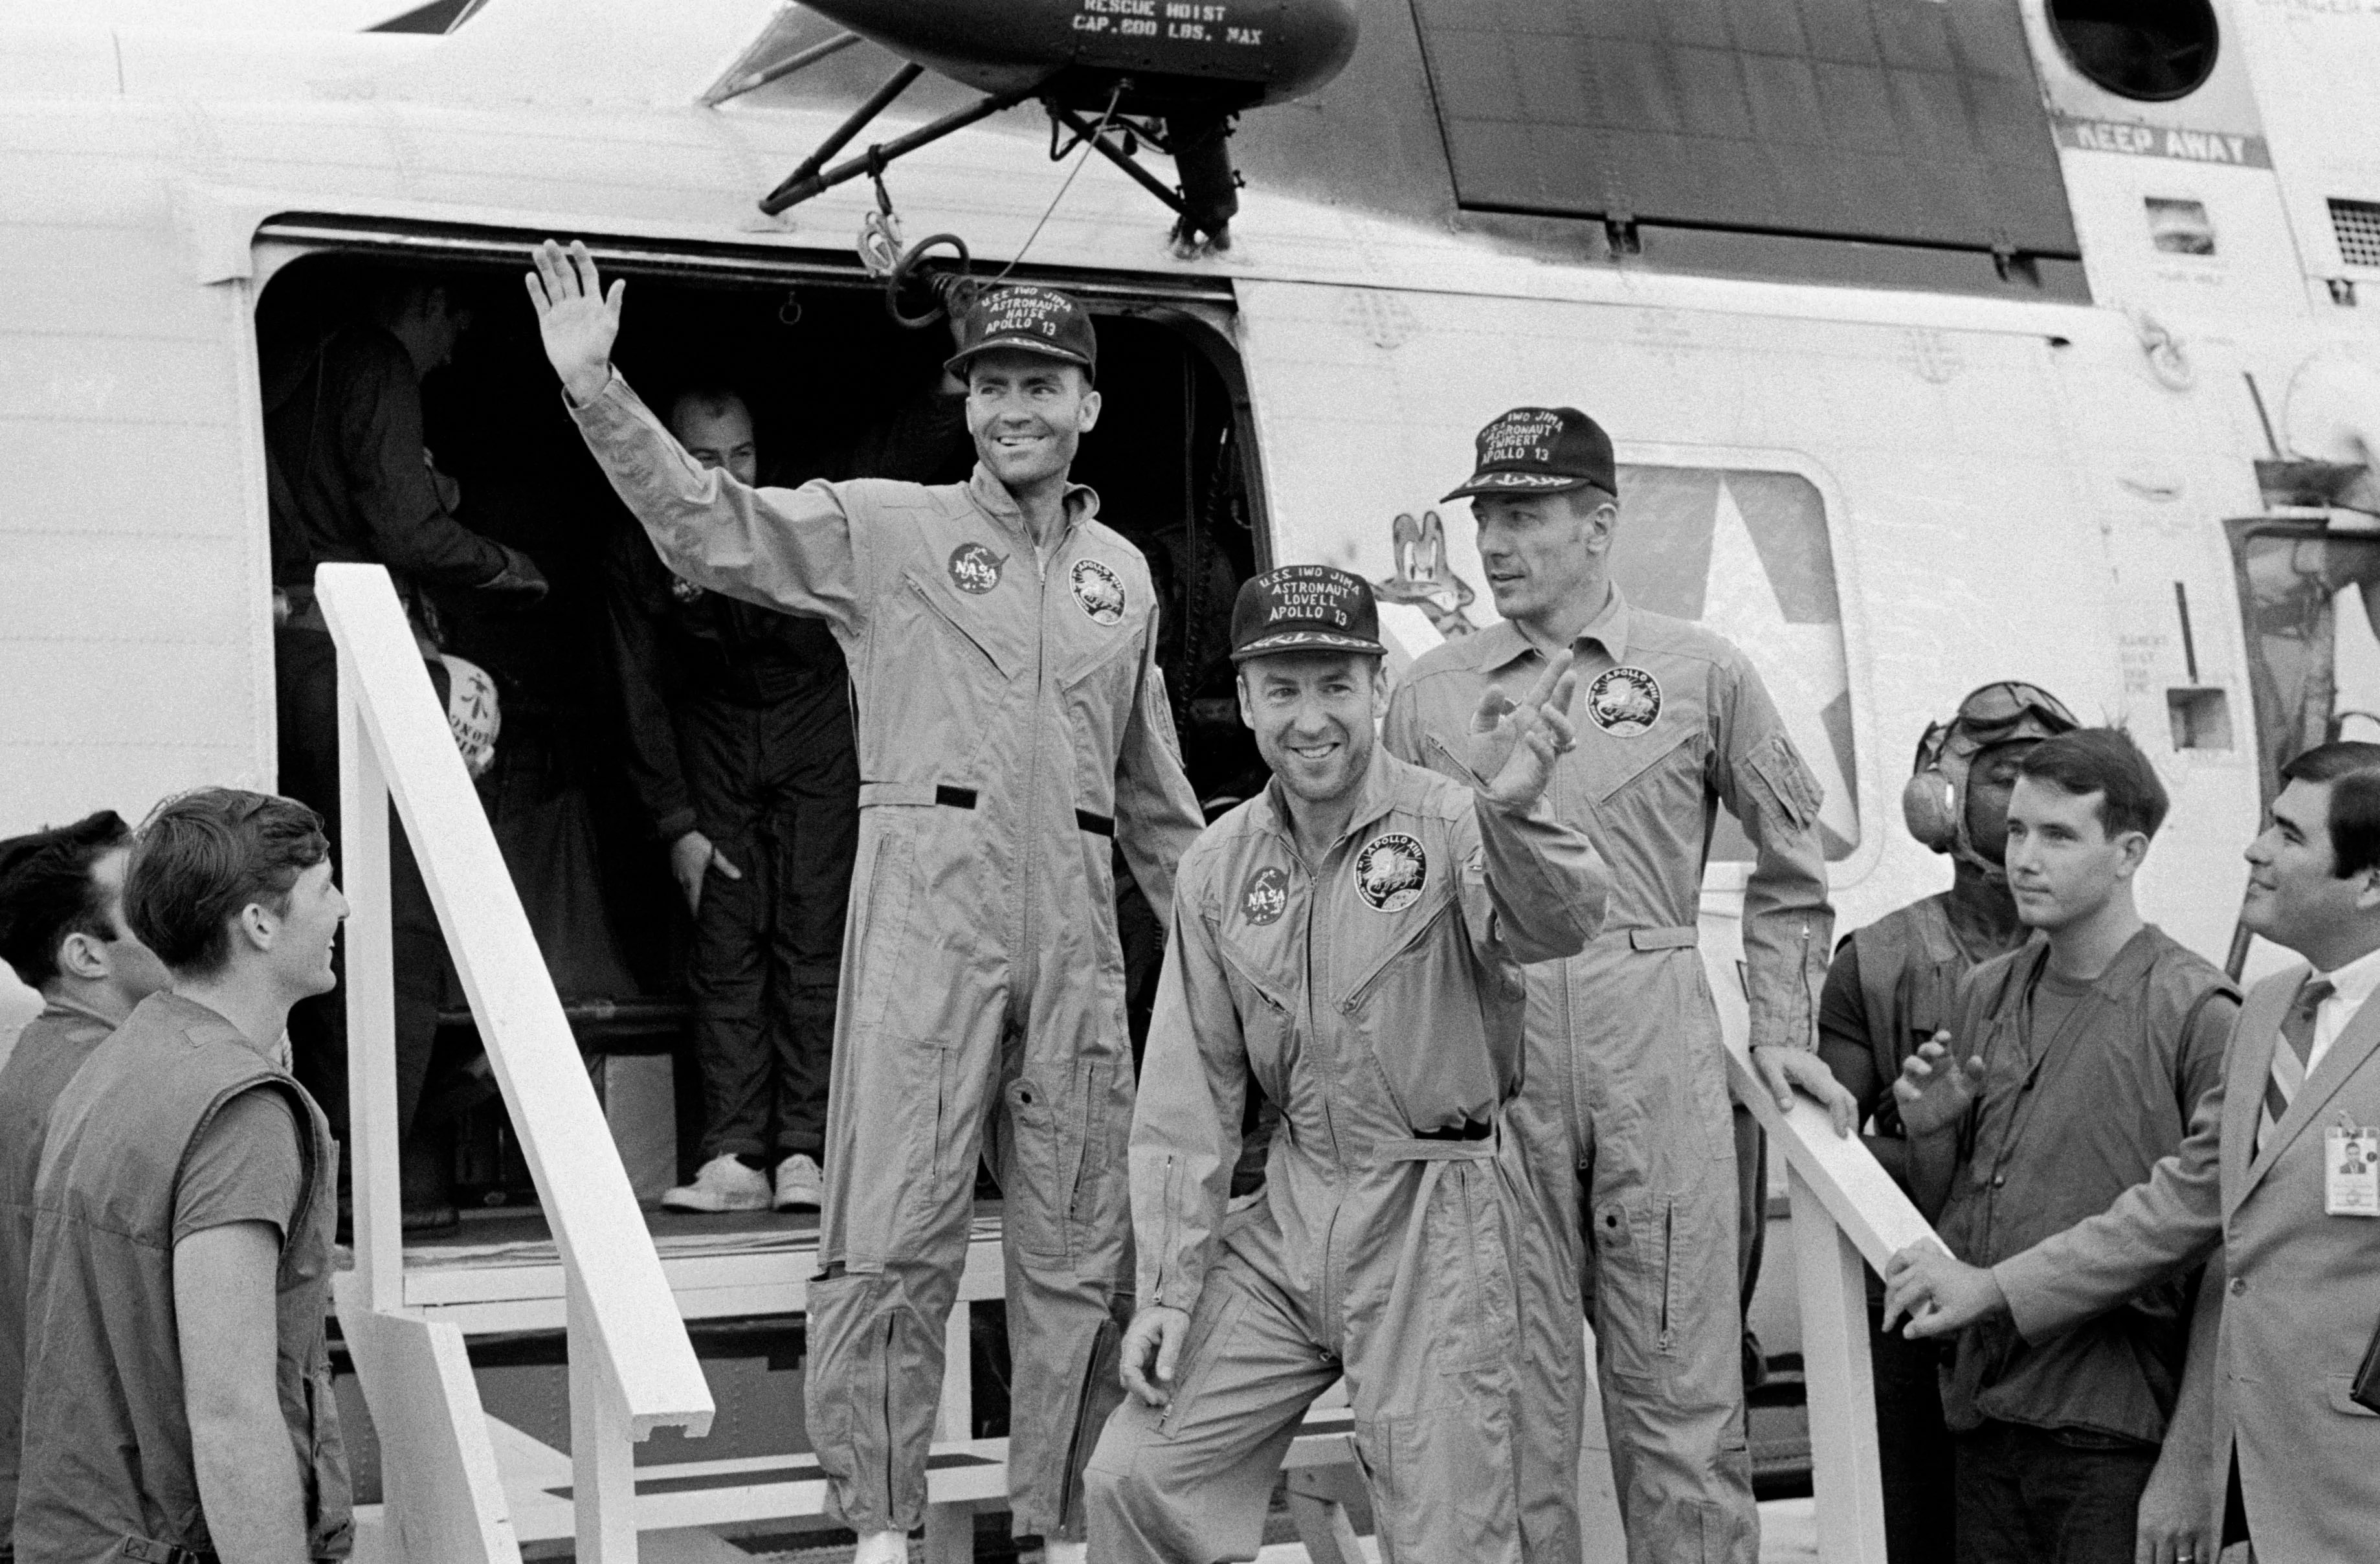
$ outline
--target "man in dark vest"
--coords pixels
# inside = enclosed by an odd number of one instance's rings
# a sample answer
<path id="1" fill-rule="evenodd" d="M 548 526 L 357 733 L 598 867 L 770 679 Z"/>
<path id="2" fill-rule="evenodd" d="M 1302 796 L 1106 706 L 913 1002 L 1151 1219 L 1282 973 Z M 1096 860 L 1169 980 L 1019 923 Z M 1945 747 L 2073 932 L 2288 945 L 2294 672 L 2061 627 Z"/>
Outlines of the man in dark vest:
<path id="1" fill-rule="evenodd" d="M 1989 1267 L 2106 1207 L 2182 1145 L 2202 1098 L 2218 1088 L 2239 994 L 2220 971 L 2140 917 L 2132 882 L 2168 809 L 2168 794 L 2145 756 L 2120 730 L 2094 727 L 2044 740 L 2025 757 L 2007 810 L 2006 864 L 2021 917 L 2044 937 L 1977 966 L 1961 984 L 1945 1028 L 1907 1059 L 1893 1089 L 1906 1134 L 1906 1182 L 1954 1256 Z M 2198 1278 L 2176 1274 L 2137 1291 L 2122 1305 L 2060 1335 L 2023 1339 L 2002 1317 L 1976 1322 L 1959 1334 L 1939 1375 L 1945 1422 L 1952 1436 L 1958 1564 L 2131 1564 L 2137 1558 L 2202 1558 L 2203 1506 L 2187 1504 L 2164 1525 L 2165 1497 L 2144 1498 L 2177 1408 Z M 2203 1470 L 2203 1434 L 2191 1430 L 2165 1478 L 2187 1496 Z"/>
<path id="2" fill-rule="evenodd" d="M 1890 1086 L 1907 1056 L 1946 1022 L 1959 981 L 1980 962 L 2016 949 L 2030 937 L 2010 892 L 2003 862 L 2007 807 L 2020 762 L 2040 741 L 2079 726 L 2068 709 L 2051 694 L 2029 684 L 2002 680 L 1970 693 L 1949 722 L 1931 723 L 1920 742 L 1902 803 L 1907 827 L 1921 844 L 1954 859 L 1951 889 L 1911 903 L 1851 934 L 1839 946 L 1827 977 L 1819 1012 L 1820 1054 L 1857 1103 L 1861 1122 L 1874 1124 L 1865 1143 L 1880 1162 L 1900 1177 L 1905 1145 Z M 1882 1286 L 1872 1276 L 1869 1304 L 1887 1547 L 1891 1564 L 1936 1564 L 1952 1554 L 1951 1454 L 1937 1382 L 1937 1348 L 1881 1332 Z"/>
<path id="3" fill-rule="evenodd" d="M 124 888 L 128 923 L 173 975 L 173 988 L 147 998 L 86 1062 L 55 1104 L 38 1180 L 26 1302 L 28 1339 L 42 1345 L 26 1365 L 23 1470 L 16 1513 L 17 1552 L 25 1564 L 93 1564 L 100 1559 L 283 1561 L 345 1558 L 351 1542 L 349 1493 L 323 1335 L 335 1213 L 335 1146 L 316 1103 L 275 1059 L 292 1003 L 333 988 L 332 946 L 347 908 L 335 884 L 320 817 L 287 798 L 208 788 L 163 804 L 140 833 Z"/>
<path id="4" fill-rule="evenodd" d="M 23 1307 L 26 1262 L 33 1227 L 31 1198 L 52 1106 L 83 1062 L 140 1001 L 170 982 L 163 966 L 123 922 L 122 893 L 131 832 L 114 810 L 102 810 L 71 824 L 0 842 L 0 955 L 43 1000 L 42 1012 L 24 1027 L 0 1072 L 0 1562 L 12 1558 L 25 1340 Z"/>

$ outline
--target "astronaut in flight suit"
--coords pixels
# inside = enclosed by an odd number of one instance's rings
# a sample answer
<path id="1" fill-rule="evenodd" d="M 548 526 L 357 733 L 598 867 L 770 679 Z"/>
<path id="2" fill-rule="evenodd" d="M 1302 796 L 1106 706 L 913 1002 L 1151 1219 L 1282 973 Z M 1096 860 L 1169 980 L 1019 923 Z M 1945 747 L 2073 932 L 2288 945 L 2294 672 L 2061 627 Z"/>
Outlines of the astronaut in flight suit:
<path id="1" fill-rule="evenodd" d="M 1522 1084 L 1523 963 L 1574 955 L 1599 928 L 1609 877 L 1585 835 L 1556 820 L 1541 798 L 1558 754 L 1571 745 L 1570 681 L 1552 666 L 1518 708 L 1488 718 L 1465 786 L 1378 751 L 1372 726 L 1387 697 L 1372 589 L 1347 572 L 1307 564 L 1276 568 L 1242 588 L 1232 625 L 1242 709 L 1275 781 L 1209 830 L 1182 861 L 1171 940 L 1132 1135 L 1132 1184 L 1142 1305 L 1122 1352 L 1129 1400 L 1110 1421 L 1087 1473 L 1093 1548 L 1101 1564 L 1198 1564 L 1257 1557 L 1268 1494 L 1306 1406 L 1343 1375 L 1389 1564 L 1518 1560 L 1520 1540 L 1512 1420 L 1516 1328 L 1512 1246 L 1519 1230 L 1544 1221 L 1501 1110 Z M 1260 1193 L 1225 1211 L 1250 1078 L 1281 1112 Z"/>
<path id="2" fill-rule="evenodd" d="M 965 1258 L 978 1149 L 989 1137 L 1002 1188 L 1013 1377 L 1010 1473 L 1014 1533 L 1043 1537 L 1053 1561 L 1083 1557 L 1077 1472 L 1094 1431 L 1120 1397 L 1114 1364 L 1120 1317 L 1130 1311 L 1125 1155 L 1134 1090 L 1114 907 L 1113 846 L 1160 915 L 1171 906 L 1175 865 L 1201 827 L 1154 660 L 1157 623 L 1149 575 L 1139 551 L 1097 520 L 1098 496 L 1065 477 L 1078 441 L 1099 415 L 1092 323 L 1067 296 L 1034 286 L 994 290 L 962 319 L 958 354 L 979 463 L 967 484 L 930 487 L 877 479 L 758 490 L 693 462 L 609 366 L 624 283 L 604 297 L 586 249 L 545 243 L 528 282 L 547 349 L 586 442 L 672 570 L 701 588 L 827 623 L 844 649 L 856 693 L 861 829 L 844 952 L 830 1096 L 820 1275 L 809 1291 L 807 1420 L 838 1518 L 860 1534 L 857 1564 L 905 1558 L 905 1533 L 923 1522 L 929 1444 L 943 1376 L 943 1330 Z"/>
<path id="3" fill-rule="evenodd" d="M 1590 1308 L 1613 1470 L 1631 1564 L 1754 1564 L 1759 1534 L 1746 1439 L 1739 1304 L 1739 1180 L 1727 1073 L 1696 925 L 1716 809 L 1738 818 L 1756 853 L 1742 918 L 1754 1061 L 1782 1107 L 1804 1090 L 1828 1105 L 1839 1134 L 1852 1131 L 1852 1100 L 1815 1053 L 1815 997 L 1829 952 L 1832 918 L 1817 819 L 1822 794 L 1749 659 L 1713 631 L 1629 604 L 1608 574 L 1618 484 L 1611 442 L 1575 408 L 1521 407 L 1481 430 L 1474 477 L 1447 498 L 1473 497 L 1483 567 L 1504 621 L 1433 649 L 1416 661 L 1392 697 L 1381 740 L 1398 757 L 1449 772 L 1484 692 L 1525 690 L 1549 657 L 1572 656 L 1579 681 L 1578 740 L 1546 792 L 1554 814 L 1587 833 L 1612 870 L 1609 925 L 1583 953 L 1529 971 L 1526 1085 L 1509 1117 L 1554 1220 L 1523 1234 L 1523 1526 L 1533 1562 L 1579 1558 L 1576 1474 L 1585 1378 L 1579 1309 Z"/>

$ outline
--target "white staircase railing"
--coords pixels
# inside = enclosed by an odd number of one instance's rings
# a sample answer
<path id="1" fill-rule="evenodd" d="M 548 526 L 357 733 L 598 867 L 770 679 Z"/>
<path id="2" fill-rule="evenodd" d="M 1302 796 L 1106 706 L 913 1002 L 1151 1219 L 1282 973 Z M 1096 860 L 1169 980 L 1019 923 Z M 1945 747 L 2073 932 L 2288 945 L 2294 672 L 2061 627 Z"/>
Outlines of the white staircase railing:
<path id="1" fill-rule="evenodd" d="M 1939 1242 L 1929 1223 L 1857 1137 L 1838 1137 L 1823 1107 L 1798 1094 L 1791 1112 L 1781 1110 L 1749 1060 L 1746 1006 L 1739 988 L 1720 980 L 1735 969 L 1730 952 L 1738 924 L 1706 915 L 1704 952 L 1721 1014 L 1733 1095 L 1755 1113 L 1786 1164 L 1815 1506 L 1817 1557 L 1827 1564 L 1887 1564 L 1864 1271 L 1883 1271 L 1891 1255 L 1913 1242 Z"/>
<path id="2" fill-rule="evenodd" d="M 523 908 L 455 746 L 389 576 L 379 565 L 323 564 L 315 589 L 337 648 L 343 827 L 341 879 L 348 902 L 346 975 L 356 1267 L 337 1279 L 335 1302 L 382 1448 L 382 1557 L 415 1564 L 517 1564 L 519 1556 L 461 1330 L 406 1308 L 403 1287 L 387 823 L 391 797 L 421 868 L 565 1267 L 577 1557 L 580 1564 L 635 1564 L 638 1549 L 631 1445 L 664 1425 L 707 1434 L 714 1404 Z"/>

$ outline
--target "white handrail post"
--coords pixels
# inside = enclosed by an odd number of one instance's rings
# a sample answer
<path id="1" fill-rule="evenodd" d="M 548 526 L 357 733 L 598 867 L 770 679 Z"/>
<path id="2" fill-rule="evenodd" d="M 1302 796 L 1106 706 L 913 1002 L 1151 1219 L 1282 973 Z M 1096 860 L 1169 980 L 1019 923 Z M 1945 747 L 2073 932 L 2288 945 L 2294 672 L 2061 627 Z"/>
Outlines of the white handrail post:
<path id="1" fill-rule="evenodd" d="M 631 1423 L 603 1348 L 577 1263 L 565 1259 L 565 1305 L 577 1564 L 637 1564 L 638 1554 Z"/>
<path id="2" fill-rule="evenodd" d="M 1866 1307 L 1865 1266 L 1858 1248 L 1836 1224 L 1815 1189 L 1795 1165 L 1789 1168 L 1795 1262 L 1815 1493 L 1818 1557 L 1830 1564 L 1885 1564 L 1880 1474 Z"/>
<path id="3" fill-rule="evenodd" d="M 337 648 L 337 701 L 342 825 L 335 867 L 350 910 L 345 931 L 345 994 L 349 1162 L 358 1269 L 367 1307 L 393 1309 L 403 1305 L 400 1142 L 396 1093 L 388 789 L 362 713 L 362 691 L 349 649 L 343 644 Z"/>

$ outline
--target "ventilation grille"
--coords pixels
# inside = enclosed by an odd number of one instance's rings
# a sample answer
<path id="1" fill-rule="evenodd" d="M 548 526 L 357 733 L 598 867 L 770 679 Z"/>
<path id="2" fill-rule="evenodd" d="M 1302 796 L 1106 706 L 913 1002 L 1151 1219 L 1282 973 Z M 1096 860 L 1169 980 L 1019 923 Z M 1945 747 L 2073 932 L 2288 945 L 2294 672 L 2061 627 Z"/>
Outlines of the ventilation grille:
<path id="1" fill-rule="evenodd" d="M 2380 269 L 2380 202 L 2331 199 L 2328 203 L 2337 242 L 2343 261 L 2350 265 Z"/>

